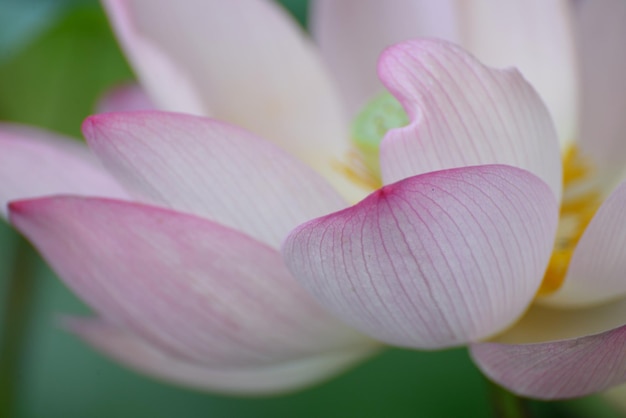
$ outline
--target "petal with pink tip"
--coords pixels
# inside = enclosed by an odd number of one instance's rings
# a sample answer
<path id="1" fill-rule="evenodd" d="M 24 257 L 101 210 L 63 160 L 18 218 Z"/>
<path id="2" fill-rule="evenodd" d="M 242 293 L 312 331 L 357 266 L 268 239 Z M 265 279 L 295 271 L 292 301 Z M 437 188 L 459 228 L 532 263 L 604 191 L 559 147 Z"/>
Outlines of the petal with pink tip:
<path id="1" fill-rule="evenodd" d="M 578 90 L 579 86 L 573 35 L 571 9 L 572 0 L 557 0 L 547 2 L 543 0 L 475 0 L 469 1 L 457 0 L 461 39 L 460 44 L 487 65 L 499 68 L 515 66 L 538 92 L 546 104 L 555 123 L 559 137 L 562 142 L 575 140 L 577 133 Z"/>
<path id="2" fill-rule="evenodd" d="M 580 139 L 584 149 L 598 159 L 600 168 L 623 171 L 626 157 L 626 119 L 623 114 L 626 107 L 626 49 L 623 44 L 626 37 L 626 2 L 619 0 L 591 1 L 576 1 L 574 9 L 577 46 L 579 46 L 578 63 L 581 75 L 581 107 L 580 111 L 581 127 Z"/>
<path id="3" fill-rule="evenodd" d="M 345 322 L 378 339 L 395 345 L 419 348 L 439 348 L 460 345 L 490 336 L 508 326 L 521 315 L 531 301 L 541 281 L 550 255 L 557 223 L 557 203 L 547 185 L 529 172 L 508 166 L 475 166 L 448 170 L 412 177 L 384 187 L 353 207 L 309 222 L 295 229 L 286 240 L 283 251 L 289 269 L 320 302 Z"/>
<path id="4" fill-rule="evenodd" d="M 373 97 L 384 89 L 376 74 L 376 63 L 381 52 L 389 45 L 412 38 L 428 36 L 459 42 L 459 29 L 456 17 L 456 7 L 452 0 L 439 0 L 435 2 L 428 0 L 384 0 L 313 0 L 311 15 L 311 31 L 320 48 L 323 57 L 328 63 L 337 82 L 337 87 L 343 95 L 349 114 L 353 115 Z"/>
<path id="5" fill-rule="evenodd" d="M 371 347 L 360 347 L 356 349 L 325 353 L 294 361 L 290 361 L 260 368 L 227 369 L 209 368 L 171 356 L 139 338 L 96 319 L 71 319 L 66 322 L 66 327 L 95 348 L 123 364 L 139 372 L 145 373 L 156 378 L 194 388 L 232 394 L 259 395 L 268 395 L 289 392 L 309 386 L 343 371 L 372 352 Z"/>
<path id="6" fill-rule="evenodd" d="M 479 164 L 506 164 L 526 169 L 546 182 L 559 200 L 561 195 L 561 162 L 558 141 L 550 116 L 538 95 L 516 70 L 496 70 L 484 66 L 460 48 L 444 41 L 430 40 L 415 40 L 396 45 L 386 50 L 379 63 L 379 73 L 383 82 L 403 105 L 411 121 L 409 126 L 389 131 L 381 145 L 381 167 L 385 184 L 418 174 L 444 169 Z"/>
<path id="7" fill-rule="evenodd" d="M 562 287 L 542 300 L 553 305 L 562 306 L 578 306 L 593 305 L 623 297 L 626 293 L 626 224 L 626 183 L 622 183 L 601 206 L 587 227 L 576 248 L 570 262 L 568 272 Z"/>
<path id="8" fill-rule="evenodd" d="M 70 138 L 33 128 L 7 124 L 0 124 L 0 131 L 0 205 L 0 216 L 7 217 L 7 203 L 12 200 L 62 193 L 121 198 L 128 198 L 127 194 L 105 170 L 84 145 Z"/>
<path id="9" fill-rule="evenodd" d="M 347 122 L 342 114 L 341 103 L 315 50 L 296 23 L 275 2 L 262 0 L 201 0 L 178 2 L 167 0 L 156 0 L 148 2 L 107 0 L 112 21 L 128 30 L 117 32 L 123 42 L 135 42 L 137 38 L 155 45 L 187 73 L 189 82 L 215 117 L 243 127 L 277 144 L 326 174 L 336 173 L 331 160 L 343 160 L 347 145 Z M 160 86 L 168 91 L 173 88 L 164 80 L 157 85 L 148 87 L 152 90 Z M 133 61 L 140 62 L 142 57 L 135 56 Z M 131 57 L 137 51 L 130 49 Z"/>
<path id="10" fill-rule="evenodd" d="M 106 92 L 100 100 L 97 106 L 97 113 L 118 112 L 127 111 L 150 110 L 155 109 L 155 106 L 147 96 L 141 87 L 135 84 L 123 84 L 115 87 Z"/>
<path id="11" fill-rule="evenodd" d="M 69 197 L 58 197 L 15 202 L 10 205 L 10 220 L 38 249 L 65 282 L 97 312 L 115 326 L 132 331 L 174 356 L 215 368 L 240 367 L 263 367 L 283 361 L 296 360 L 324 352 L 346 349 L 369 341 L 339 323 L 323 311 L 292 278 L 277 251 L 236 231 L 197 217 L 155 207 L 122 201 Z"/>
<path id="12" fill-rule="evenodd" d="M 491 379 L 515 393 L 524 396 L 545 399 L 558 399 L 578 397 L 601 391 L 615 385 L 626 382 L 626 325 L 616 329 L 600 334 L 568 340 L 526 345 L 510 345 L 494 343 L 475 344 L 471 348 L 471 356 L 481 370 Z"/>
<path id="13" fill-rule="evenodd" d="M 157 112 L 142 112 L 99 115 L 88 118 L 84 124 L 83 131 L 91 147 L 118 179 L 143 200 L 203 216 L 246 233 L 277 248 L 290 230 L 302 222 L 344 208 L 346 203 L 325 180 L 311 169 L 276 146 L 236 127 L 205 118 L 195 116 Z"/>

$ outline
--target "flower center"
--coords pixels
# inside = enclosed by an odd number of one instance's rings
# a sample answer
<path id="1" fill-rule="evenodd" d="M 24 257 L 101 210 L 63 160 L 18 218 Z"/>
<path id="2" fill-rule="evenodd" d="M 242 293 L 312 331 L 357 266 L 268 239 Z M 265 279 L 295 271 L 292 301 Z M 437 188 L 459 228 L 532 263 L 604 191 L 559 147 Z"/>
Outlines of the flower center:
<path id="1" fill-rule="evenodd" d="M 406 126 L 410 122 L 400 103 L 388 91 L 378 95 L 365 106 L 356 117 L 353 123 L 351 133 L 353 143 L 355 148 L 348 157 L 348 163 L 344 168 L 344 173 L 352 180 L 365 185 L 372 190 L 380 188 L 382 183 L 379 161 L 379 154 L 380 144 L 386 133 L 391 129 Z"/>
<path id="2" fill-rule="evenodd" d="M 597 183 L 596 168 L 589 159 L 584 156 L 576 145 L 572 143 L 563 154 L 563 198 L 561 204 L 558 228 L 553 252 L 537 296 L 544 296 L 556 291 L 563 283 L 575 248 L 592 218 L 602 202 L 603 197 Z M 409 120 L 400 103 L 388 91 L 377 96 L 364 107 L 354 120 L 351 131 L 354 148 L 349 154 L 346 162 L 341 168 L 344 174 L 351 180 L 371 190 L 381 188 L 382 182 L 379 161 L 380 144 L 388 130 L 408 125 Z"/>
<path id="3" fill-rule="evenodd" d="M 554 249 L 542 283 L 536 295 L 541 296 L 549 294 L 557 290 L 562 284 L 565 278 L 571 258 L 576 247 L 586 228 L 602 202 L 602 196 L 598 188 L 594 184 L 596 169 L 590 160 L 582 155 L 576 145 L 570 145 L 563 155 L 563 197 L 561 205 L 558 229 Z"/>

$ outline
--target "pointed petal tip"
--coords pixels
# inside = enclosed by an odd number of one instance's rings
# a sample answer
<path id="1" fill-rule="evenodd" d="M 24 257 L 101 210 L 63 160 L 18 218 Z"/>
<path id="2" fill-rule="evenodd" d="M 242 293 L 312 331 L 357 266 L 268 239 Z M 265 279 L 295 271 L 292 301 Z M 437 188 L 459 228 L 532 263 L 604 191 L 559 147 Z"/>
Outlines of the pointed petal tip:
<path id="1" fill-rule="evenodd" d="M 313 220 L 294 229 L 283 244 L 282 253 L 293 275 L 331 312 L 362 332 L 393 345 L 423 349 L 436 349 L 457 346 L 485 338 L 509 326 L 524 312 L 538 288 L 551 250 L 557 223 L 558 205 L 548 186 L 529 172 L 511 166 L 493 165 L 458 168 L 415 176 L 381 188 L 353 207 Z M 517 281 L 503 278 L 525 277 Z"/>

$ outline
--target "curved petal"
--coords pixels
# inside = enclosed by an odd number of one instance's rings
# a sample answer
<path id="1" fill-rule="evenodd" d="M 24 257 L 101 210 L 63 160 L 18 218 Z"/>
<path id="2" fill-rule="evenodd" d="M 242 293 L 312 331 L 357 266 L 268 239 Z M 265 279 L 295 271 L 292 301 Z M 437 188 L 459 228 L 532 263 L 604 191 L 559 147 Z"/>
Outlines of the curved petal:
<path id="1" fill-rule="evenodd" d="M 309 222 L 295 229 L 286 240 L 283 251 L 289 269 L 322 304 L 347 323 L 376 338 L 395 345 L 419 348 L 438 348 L 459 345 L 486 337 L 505 328 L 522 314 L 538 289 L 550 255 L 557 223 L 557 203 L 546 184 L 528 172 L 509 166 L 477 166 L 437 172 L 415 177 L 384 187 L 353 207 Z"/>
<path id="2" fill-rule="evenodd" d="M 626 210 L 626 183 L 622 183 L 601 206 L 588 226 L 576 247 L 568 268 L 566 279 L 561 287 L 554 293 L 540 300 L 543 302 L 559 306 L 580 306 L 593 305 L 623 297 L 626 293 Z"/>
<path id="3" fill-rule="evenodd" d="M 134 69 L 152 100 L 162 109 L 209 116 L 210 110 L 199 94 L 188 69 L 172 56 L 156 41 L 143 35 L 142 31 L 135 25 L 134 18 L 131 7 L 132 3 L 128 0 L 101 0 L 119 41 Z"/>
<path id="4" fill-rule="evenodd" d="M 500 68 L 515 66 L 538 92 L 549 110 L 556 125 L 559 138 L 562 142 L 575 140 L 577 134 L 578 78 L 573 35 L 570 0 L 556 0 L 547 2 L 543 0 L 473 0 L 469 1 L 457 0 L 461 38 L 460 44 L 487 65 Z"/>
<path id="5" fill-rule="evenodd" d="M 83 126 L 84 134 L 93 150 L 117 178 L 143 200 L 202 216 L 244 232 L 277 248 L 290 230 L 302 222 L 344 208 L 346 204 L 330 185 L 314 171 L 277 147 L 241 129 L 205 118 L 158 112 L 142 112 L 99 115 L 88 118 Z"/>
<path id="6" fill-rule="evenodd" d="M 62 193 L 120 198 L 125 199 L 129 196 L 104 169 L 84 145 L 70 138 L 33 128 L 7 124 L 0 124 L 0 202 L 0 216 L 7 217 L 7 203 L 12 200 Z"/>
<path id="7" fill-rule="evenodd" d="M 94 319 L 77 319 L 71 318 L 63 325 L 93 347 L 132 369 L 152 376 L 156 378 L 194 388 L 232 394 L 259 395 L 272 395 L 304 388 L 341 372 L 371 353 L 370 347 L 319 354 L 305 359 L 259 368 L 233 369 L 222 370 L 209 368 L 173 357 L 137 337 L 116 328 L 102 321 Z"/>
<path id="8" fill-rule="evenodd" d="M 146 110 L 150 110 L 155 109 L 155 106 L 147 96 L 141 87 L 135 84 L 123 84 L 115 87 L 109 90 L 101 97 L 97 107 L 97 113 Z"/>
<path id="9" fill-rule="evenodd" d="M 69 286 L 103 317 L 118 327 L 130 330 L 173 355 L 214 368 L 243 367 L 260 367 L 354 346 L 368 341 L 327 315 L 290 276 L 278 252 L 238 232 L 199 218 L 159 208 L 121 201 L 67 197 L 59 197 L 11 203 L 11 220 L 24 235 L 29 238 Z"/>
<path id="10" fill-rule="evenodd" d="M 187 72 L 190 82 L 215 117 L 243 127 L 275 143 L 332 178 L 337 173 L 330 159 L 343 160 L 347 147 L 347 122 L 344 118 L 339 100 L 315 51 L 295 22 L 271 0 L 200 0 L 180 2 L 157 0 L 148 2 L 107 0 L 113 21 L 123 20 L 132 29 L 134 36 L 158 46 L 160 50 Z M 118 32 L 124 42 L 126 32 Z M 166 82 L 161 82 L 164 88 L 170 89 Z"/>
<path id="11" fill-rule="evenodd" d="M 524 396 L 545 399 L 557 399 L 578 397 L 601 391 L 615 385 L 626 382 L 626 325 L 605 333 L 568 340 L 526 345 L 511 345 L 492 343 L 475 344 L 471 348 L 471 356 L 481 370 L 491 379 L 515 393 Z"/>
<path id="12" fill-rule="evenodd" d="M 388 0 L 383 2 L 379 0 L 313 0 L 311 12 L 311 31 L 320 48 L 321 54 L 331 69 L 350 115 L 353 115 L 373 97 L 384 89 L 376 74 L 376 63 L 380 54 L 385 48 L 394 43 L 417 37 L 429 36 L 459 42 L 459 34 L 455 3 L 451 0 L 440 0 L 435 2 L 427 0 Z"/>
<path id="13" fill-rule="evenodd" d="M 620 300 L 596 306 L 576 309 L 562 309 L 535 303 L 530 308 L 519 321 L 514 324 L 511 328 L 491 339 L 492 342 L 507 344 L 523 344 L 540 343 L 558 340 L 572 339 L 606 332 L 626 324 L 626 298 Z"/>
<path id="14" fill-rule="evenodd" d="M 580 111 L 581 127 L 580 141 L 585 150 L 598 159 L 600 167 L 623 171 L 626 155 L 626 119 L 623 111 L 626 107 L 626 50 L 623 46 L 626 39 L 626 2 L 619 0 L 591 1 L 584 0 L 575 2 L 574 12 L 575 16 L 576 41 L 579 47 L 579 64 L 581 75 L 581 107 Z"/>
<path id="15" fill-rule="evenodd" d="M 495 70 L 484 66 L 460 48 L 444 41 L 428 40 L 416 40 L 402 43 L 387 49 L 380 59 L 379 68 L 380 78 L 403 105 L 411 121 L 411 125 L 389 131 L 381 144 L 381 167 L 385 184 L 418 174 L 443 169 L 480 164 L 506 164 L 526 169 L 546 182 L 559 200 L 561 195 L 561 162 L 558 141 L 548 112 L 536 93 L 516 70 Z"/>

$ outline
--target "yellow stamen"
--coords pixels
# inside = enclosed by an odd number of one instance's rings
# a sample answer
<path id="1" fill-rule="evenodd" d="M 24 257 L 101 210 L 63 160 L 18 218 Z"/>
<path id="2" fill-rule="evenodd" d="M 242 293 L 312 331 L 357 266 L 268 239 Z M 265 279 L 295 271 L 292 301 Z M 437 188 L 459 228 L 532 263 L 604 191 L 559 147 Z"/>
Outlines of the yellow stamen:
<path id="1" fill-rule="evenodd" d="M 573 145 L 568 148 L 563 157 L 563 184 L 564 196 L 560 210 L 560 218 L 554 250 L 541 286 L 538 292 L 539 296 L 546 295 L 555 291 L 561 286 L 564 280 L 574 251 L 585 230 L 601 203 L 602 197 L 600 193 L 592 188 L 586 187 L 593 178 L 596 170 L 592 163 L 588 159 L 581 155 L 577 147 Z M 577 193 L 571 193 L 577 189 L 582 190 Z"/>
<path id="2" fill-rule="evenodd" d="M 382 179 L 368 167 L 360 153 L 356 150 L 352 149 L 347 154 L 345 158 L 345 162 L 335 161 L 334 165 L 338 171 L 349 179 L 349 180 L 358 185 L 372 191 L 382 187 Z"/>

